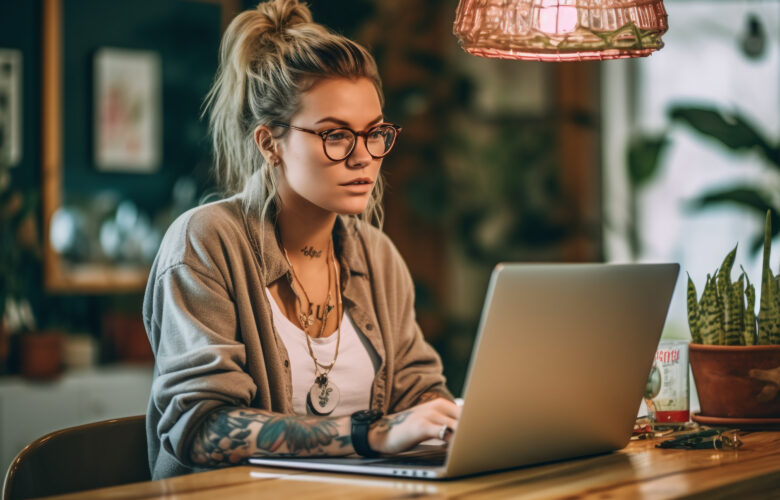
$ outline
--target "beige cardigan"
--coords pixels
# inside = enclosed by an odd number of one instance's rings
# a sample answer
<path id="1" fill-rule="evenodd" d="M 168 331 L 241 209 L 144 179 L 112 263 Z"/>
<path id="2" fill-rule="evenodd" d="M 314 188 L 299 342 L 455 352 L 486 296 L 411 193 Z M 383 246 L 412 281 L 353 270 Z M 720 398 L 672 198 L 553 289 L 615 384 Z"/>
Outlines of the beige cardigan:
<path id="1" fill-rule="evenodd" d="M 189 462 L 189 447 L 195 430 L 209 413 L 222 406 L 248 406 L 288 414 L 293 414 L 291 375 L 285 347 L 274 327 L 270 307 L 264 288 L 285 275 L 289 280 L 289 270 L 269 221 L 261 224 L 254 210 L 247 215 L 238 196 L 194 208 L 178 218 L 168 229 L 151 270 L 143 305 L 143 319 L 155 357 L 155 371 L 146 420 L 150 467 L 155 480 L 194 471 Z M 394 245 L 380 230 L 346 217 L 338 217 L 334 231 L 335 247 L 341 266 L 344 305 L 357 327 L 367 336 L 381 360 L 372 388 L 370 407 L 391 413 L 413 406 L 421 394 L 431 391 L 452 397 L 446 387 L 439 356 L 424 339 L 415 319 L 413 285 L 408 269 Z"/>

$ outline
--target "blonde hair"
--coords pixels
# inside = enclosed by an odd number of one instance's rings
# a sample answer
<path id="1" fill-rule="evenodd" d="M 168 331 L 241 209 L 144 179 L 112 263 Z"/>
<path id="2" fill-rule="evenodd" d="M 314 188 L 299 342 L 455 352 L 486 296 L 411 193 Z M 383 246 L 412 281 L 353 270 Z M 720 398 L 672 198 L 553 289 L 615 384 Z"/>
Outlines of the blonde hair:
<path id="1" fill-rule="evenodd" d="M 271 126 L 273 122 L 289 123 L 300 107 L 301 94 L 307 91 L 319 80 L 336 77 L 353 79 L 368 78 L 375 86 L 382 104 L 383 98 L 380 79 L 374 59 L 364 47 L 314 22 L 307 6 L 295 0 L 268 0 L 258 4 L 255 9 L 242 12 L 228 26 L 220 46 L 219 67 L 214 84 L 206 98 L 204 112 L 210 112 L 209 119 L 214 151 L 214 170 L 221 189 L 227 194 L 244 193 L 245 209 L 257 208 L 263 221 L 277 198 L 277 183 L 273 166 L 266 161 L 254 141 L 254 131 L 258 125 Z M 366 209 L 358 218 L 381 227 L 383 220 L 381 201 L 383 187 L 381 175 L 377 180 Z"/>

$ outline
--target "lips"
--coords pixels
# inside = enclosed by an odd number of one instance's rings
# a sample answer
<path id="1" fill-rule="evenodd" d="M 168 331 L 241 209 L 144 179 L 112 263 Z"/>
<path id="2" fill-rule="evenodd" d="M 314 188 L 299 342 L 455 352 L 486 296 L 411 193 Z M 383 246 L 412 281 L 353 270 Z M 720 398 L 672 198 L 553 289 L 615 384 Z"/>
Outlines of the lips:
<path id="1" fill-rule="evenodd" d="M 340 184 L 342 186 L 354 186 L 369 185 L 373 184 L 373 180 L 369 178 L 357 178 L 348 182 Z"/>

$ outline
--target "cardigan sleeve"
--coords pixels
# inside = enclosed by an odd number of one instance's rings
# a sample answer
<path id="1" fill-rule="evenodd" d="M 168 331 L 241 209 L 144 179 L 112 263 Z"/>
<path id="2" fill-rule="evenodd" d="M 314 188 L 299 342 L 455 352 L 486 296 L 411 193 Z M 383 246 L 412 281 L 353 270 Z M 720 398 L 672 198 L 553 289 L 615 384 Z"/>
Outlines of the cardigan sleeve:
<path id="1" fill-rule="evenodd" d="M 387 239 L 387 250 L 389 254 L 384 258 L 390 264 L 385 267 L 386 271 L 384 287 L 388 302 L 392 304 L 391 309 L 394 322 L 397 326 L 393 328 L 394 340 L 394 372 L 389 404 L 390 410 L 394 412 L 403 410 L 415 405 L 423 394 L 429 392 L 437 393 L 451 401 L 453 397 L 447 387 L 440 356 L 425 339 L 416 320 L 414 286 L 412 278 L 404 260 L 394 245 Z"/>
<path id="2" fill-rule="evenodd" d="M 189 448 L 194 432 L 205 417 L 219 406 L 248 406 L 254 397 L 257 388 L 246 370 L 246 352 L 244 344 L 239 340 L 235 304 L 223 284 L 216 278 L 187 264 L 180 263 L 171 266 L 154 275 L 147 290 L 144 307 L 144 319 L 156 359 L 156 369 L 150 404 L 155 406 L 160 416 L 156 431 L 162 448 L 182 464 L 189 464 Z"/>

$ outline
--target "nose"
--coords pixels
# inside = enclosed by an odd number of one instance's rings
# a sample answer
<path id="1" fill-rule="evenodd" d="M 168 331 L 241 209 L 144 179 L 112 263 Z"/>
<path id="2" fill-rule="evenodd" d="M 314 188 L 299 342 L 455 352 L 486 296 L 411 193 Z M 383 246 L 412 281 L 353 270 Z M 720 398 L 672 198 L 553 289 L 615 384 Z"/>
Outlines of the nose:
<path id="1" fill-rule="evenodd" d="M 373 158 L 367 150 L 366 143 L 363 137 L 357 136 L 355 146 L 351 154 L 347 158 L 346 165 L 350 168 L 363 168 L 369 165 Z"/>

